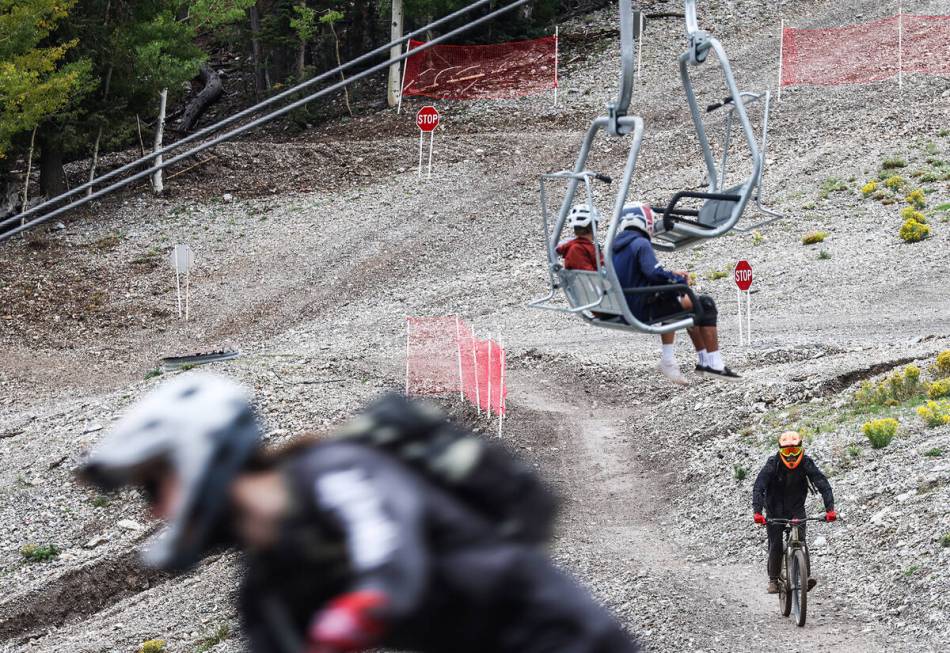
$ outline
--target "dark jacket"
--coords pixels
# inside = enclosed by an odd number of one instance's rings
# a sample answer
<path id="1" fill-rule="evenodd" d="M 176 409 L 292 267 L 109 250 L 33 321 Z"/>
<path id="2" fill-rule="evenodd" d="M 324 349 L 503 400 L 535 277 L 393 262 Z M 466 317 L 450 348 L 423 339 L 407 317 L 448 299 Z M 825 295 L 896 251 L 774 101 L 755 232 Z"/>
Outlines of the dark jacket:
<path id="1" fill-rule="evenodd" d="M 284 522 L 279 543 L 266 553 L 250 554 L 240 602 L 243 622 L 254 653 L 298 652 L 289 642 L 302 642 L 309 620 L 332 598 L 354 590 L 371 589 L 388 596 L 389 602 L 381 616 L 387 631 L 381 643 L 386 649 L 462 653 L 525 653 L 554 650 L 576 653 L 632 653 L 637 648 L 611 616 L 568 579 L 557 571 L 536 547 L 500 540 L 489 522 L 444 489 L 432 484 L 396 459 L 376 449 L 346 442 L 332 441 L 315 444 L 281 467 L 291 494 L 290 516 Z"/>
<path id="2" fill-rule="evenodd" d="M 593 271 L 597 270 L 596 250 L 593 241 L 583 238 L 575 238 L 561 242 L 557 247 L 555 252 L 564 258 L 564 267 L 567 269 L 573 269 Z"/>
<path id="3" fill-rule="evenodd" d="M 788 469 L 781 461 L 779 455 L 775 454 L 769 458 L 758 475 L 754 484 L 752 501 L 754 512 L 761 513 L 764 506 L 771 518 L 806 518 L 805 506 L 808 490 L 809 479 L 822 496 L 826 512 L 834 509 L 834 499 L 832 489 L 826 477 L 808 455 L 804 455 L 799 465 L 793 470 Z"/>
<path id="4" fill-rule="evenodd" d="M 687 280 L 664 269 L 657 260 L 652 246 L 648 238 L 637 229 L 628 229 L 616 235 L 612 245 L 613 264 L 622 289 L 662 285 L 670 283 L 686 283 Z M 632 313 L 639 319 L 644 320 L 649 319 L 644 305 L 651 295 L 637 294 L 627 294 L 627 301 Z"/>

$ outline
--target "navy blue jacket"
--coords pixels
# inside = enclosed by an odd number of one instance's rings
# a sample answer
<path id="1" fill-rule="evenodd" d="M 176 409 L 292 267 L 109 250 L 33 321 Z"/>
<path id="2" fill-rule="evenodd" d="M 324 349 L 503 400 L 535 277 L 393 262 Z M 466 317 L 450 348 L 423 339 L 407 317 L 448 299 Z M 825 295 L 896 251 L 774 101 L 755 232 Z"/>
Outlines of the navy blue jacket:
<path id="1" fill-rule="evenodd" d="M 686 283 L 685 279 L 664 269 L 657 260 L 651 244 L 644 234 L 636 229 L 628 229 L 616 235 L 612 245 L 613 264 L 622 288 L 646 287 L 674 283 Z M 639 319 L 643 320 L 647 319 L 645 304 L 649 294 L 628 294 L 626 298 L 631 312 Z"/>

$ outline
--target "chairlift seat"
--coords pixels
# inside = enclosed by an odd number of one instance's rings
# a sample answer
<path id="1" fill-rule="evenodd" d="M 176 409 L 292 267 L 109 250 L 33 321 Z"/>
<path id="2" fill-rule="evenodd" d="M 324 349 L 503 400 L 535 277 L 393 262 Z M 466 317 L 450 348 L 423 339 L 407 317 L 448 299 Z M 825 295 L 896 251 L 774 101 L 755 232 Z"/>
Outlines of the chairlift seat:
<path id="1" fill-rule="evenodd" d="M 678 232 L 675 227 L 676 223 L 686 223 L 698 228 L 712 230 L 728 222 L 731 218 L 737 204 L 741 201 L 743 193 L 748 193 L 751 185 L 747 181 L 717 193 L 681 191 L 675 194 L 664 211 L 662 221 L 662 230 L 654 236 L 654 245 L 660 249 L 669 250 L 681 248 L 703 239 L 692 235 Z M 703 199 L 705 203 L 698 209 L 677 208 L 677 203 L 684 198 Z"/>

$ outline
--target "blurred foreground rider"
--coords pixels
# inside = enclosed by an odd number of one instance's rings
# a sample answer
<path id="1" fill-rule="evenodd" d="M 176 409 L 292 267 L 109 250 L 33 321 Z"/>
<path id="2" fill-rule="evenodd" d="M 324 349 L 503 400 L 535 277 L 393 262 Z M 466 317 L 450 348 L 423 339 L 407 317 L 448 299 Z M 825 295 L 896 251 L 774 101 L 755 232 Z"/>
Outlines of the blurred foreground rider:
<path id="1" fill-rule="evenodd" d="M 256 416 L 240 387 L 220 377 L 192 374 L 169 382 L 132 409 L 90 455 L 79 471 L 80 477 L 106 490 L 129 484 L 143 486 L 154 514 L 168 523 L 143 556 L 152 567 L 176 571 L 188 569 L 215 545 L 234 545 L 248 554 L 239 610 L 253 651 L 263 653 L 339 653 L 381 647 L 403 650 L 462 653 L 514 652 L 627 653 L 638 649 L 614 619 L 538 550 L 549 528 L 554 504 L 533 473 L 499 449 L 444 420 L 437 412 L 393 395 L 374 403 L 333 439 L 305 439 L 280 451 L 262 450 Z"/>
<path id="2" fill-rule="evenodd" d="M 827 521 L 835 521 L 837 517 L 832 489 L 826 477 L 810 457 L 805 455 L 802 439 L 798 432 L 788 431 L 781 434 L 778 441 L 779 452 L 769 458 L 757 477 L 753 489 L 754 523 L 767 525 L 766 517 L 762 513 L 764 505 L 768 518 L 777 519 L 806 518 L 805 504 L 810 482 L 823 498 Z M 780 574 L 784 544 L 783 540 L 784 526 L 779 524 L 767 524 L 769 593 L 779 593 L 778 579 Z M 811 577 L 810 559 L 806 542 L 805 548 L 806 562 L 809 573 L 808 590 L 813 589 L 818 580 Z M 806 539 L 806 523 L 800 524 L 800 537 L 804 543 Z"/>
<path id="3" fill-rule="evenodd" d="M 613 264 L 621 287 L 625 289 L 680 284 L 689 285 L 688 271 L 667 271 L 658 262 L 651 242 L 654 232 L 654 217 L 651 207 L 645 203 L 630 203 L 623 206 L 617 232 L 612 243 Z M 702 307 L 702 317 L 697 317 L 695 326 L 687 330 L 697 354 L 696 373 L 727 381 L 738 381 L 740 376 L 726 366 L 719 350 L 716 304 L 711 296 L 699 294 L 697 298 Z M 692 300 L 685 292 L 668 291 L 649 294 L 626 294 L 630 310 L 638 320 L 649 323 L 693 309 Z M 661 359 L 658 370 L 677 385 L 686 385 L 687 381 L 679 369 L 674 356 L 676 333 L 661 333 Z"/>

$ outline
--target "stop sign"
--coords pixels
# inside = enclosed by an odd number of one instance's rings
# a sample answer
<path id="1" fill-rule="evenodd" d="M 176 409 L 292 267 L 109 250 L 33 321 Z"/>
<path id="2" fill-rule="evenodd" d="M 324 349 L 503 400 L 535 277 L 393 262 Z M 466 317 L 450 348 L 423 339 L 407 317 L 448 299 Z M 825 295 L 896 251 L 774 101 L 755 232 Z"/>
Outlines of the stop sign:
<path id="1" fill-rule="evenodd" d="M 438 126 L 440 119 L 440 115 L 436 108 L 430 105 L 428 105 L 421 108 L 418 112 L 416 118 L 417 124 L 421 131 L 426 132 L 431 132 Z"/>
<path id="2" fill-rule="evenodd" d="M 736 265 L 734 269 L 734 277 L 737 287 L 742 291 L 748 291 L 752 283 L 752 268 L 747 260 L 740 260 Z"/>

